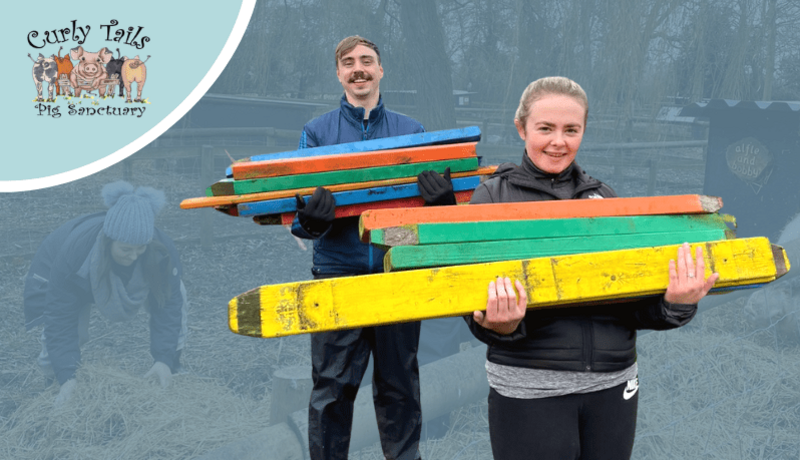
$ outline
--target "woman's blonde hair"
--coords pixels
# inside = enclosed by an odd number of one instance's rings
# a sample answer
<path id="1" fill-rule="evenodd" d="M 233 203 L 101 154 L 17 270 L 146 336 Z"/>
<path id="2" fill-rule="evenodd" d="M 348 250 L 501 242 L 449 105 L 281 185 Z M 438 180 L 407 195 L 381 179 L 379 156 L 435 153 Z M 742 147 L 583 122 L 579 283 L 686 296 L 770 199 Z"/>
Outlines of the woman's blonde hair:
<path id="1" fill-rule="evenodd" d="M 587 95 L 580 85 L 567 77 L 554 76 L 541 78 L 529 84 L 523 92 L 515 115 L 515 119 L 524 129 L 532 105 L 539 99 L 548 94 L 565 95 L 573 98 L 585 107 L 584 126 L 584 130 L 588 117 L 588 111 L 589 107 Z"/>

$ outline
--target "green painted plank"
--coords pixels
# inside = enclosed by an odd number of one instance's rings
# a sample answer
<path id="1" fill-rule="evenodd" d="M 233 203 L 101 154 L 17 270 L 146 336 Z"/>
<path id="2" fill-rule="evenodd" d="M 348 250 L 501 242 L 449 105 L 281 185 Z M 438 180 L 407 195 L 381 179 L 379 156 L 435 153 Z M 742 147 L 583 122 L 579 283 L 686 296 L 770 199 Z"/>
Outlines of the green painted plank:
<path id="1" fill-rule="evenodd" d="M 728 230 L 728 223 L 735 224 L 734 216 L 713 214 L 685 215 L 667 215 L 645 216 L 538 219 L 532 220 L 413 224 L 370 231 L 370 243 L 386 248 L 404 245 L 419 245 L 546 238 L 571 236 L 616 235 L 648 233 L 667 233 L 676 231 L 703 230 L 713 229 Z"/>
<path id="2" fill-rule="evenodd" d="M 245 180 L 223 180 L 211 186 L 207 192 L 212 194 L 208 196 L 230 195 L 234 194 L 239 195 L 253 193 L 350 183 L 354 183 L 415 176 L 423 171 L 432 170 L 443 173 L 446 167 L 450 167 L 452 173 L 474 170 L 478 169 L 478 158 L 468 158 L 466 159 L 419 163 L 339 171 Z"/>
<path id="3" fill-rule="evenodd" d="M 684 242 L 695 243 L 708 241 L 725 240 L 729 236 L 723 229 L 714 230 L 694 230 L 666 233 L 652 233 L 637 235 L 609 235 L 574 237 L 541 238 L 528 240 L 477 242 L 411 246 L 396 246 L 391 248 L 384 258 L 384 268 L 385 272 L 412 269 L 482 263 L 575 254 L 680 244 Z"/>

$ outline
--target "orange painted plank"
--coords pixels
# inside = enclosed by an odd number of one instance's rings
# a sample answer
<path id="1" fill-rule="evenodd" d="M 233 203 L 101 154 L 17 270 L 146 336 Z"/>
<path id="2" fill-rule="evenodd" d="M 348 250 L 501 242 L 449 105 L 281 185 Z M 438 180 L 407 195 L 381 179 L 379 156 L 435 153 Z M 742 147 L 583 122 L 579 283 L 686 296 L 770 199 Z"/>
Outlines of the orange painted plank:
<path id="1" fill-rule="evenodd" d="M 420 197 L 413 197 L 366 203 L 362 203 L 338 207 L 335 210 L 335 218 L 351 217 L 360 215 L 365 211 L 375 209 L 418 207 L 424 206 L 424 200 Z M 294 219 L 296 213 L 291 212 L 279 215 L 255 216 L 252 220 L 262 225 L 291 225 Z M 455 192 L 457 203 L 462 204 L 468 203 L 473 193 L 473 190 Z"/>
<path id="2" fill-rule="evenodd" d="M 369 241 L 369 230 L 410 224 L 429 223 L 466 222 L 590 217 L 710 213 L 717 212 L 722 206 L 722 198 L 700 195 L 676 195 L 669 196 L 568 200 L 483 204 L 430 208 L 391 209 L 367 211 L 362 214 L 359 225 L 362 241 Z"/>
<path id="3" fill-rule="evenodd" d="M 233 178 L 237 180 L 272 177 L 364 168 L 467 158 L 476 157 L 476 142 L 466 143 L 441 145 L 358 153 L 352 153 L 314 157 L 293 158 L 236 163 L 232 165 Z"/>
<path id="4" fill-rule="evenodd" d="M 183 209 L 193 209 L 209 207 L 232 206 L 236 204 L 282 198 L 292 197 L 296 194 L 307 195 L 312 194 L 316 187 L 306 187 L 306 188 L 247 194 L 191 198 L 183 200 L 179 206 Z M 339 184 L 324 187 L 333 192 L 353 190 L 410 183 L 418 181 L 416 176 L 410 177 L 357 183 Z M 466 177 L 478 175 L 489 176 L 496 170 L 497 165 L 478 167 L 477 170 L 450 174 L 452 178 Z"/>

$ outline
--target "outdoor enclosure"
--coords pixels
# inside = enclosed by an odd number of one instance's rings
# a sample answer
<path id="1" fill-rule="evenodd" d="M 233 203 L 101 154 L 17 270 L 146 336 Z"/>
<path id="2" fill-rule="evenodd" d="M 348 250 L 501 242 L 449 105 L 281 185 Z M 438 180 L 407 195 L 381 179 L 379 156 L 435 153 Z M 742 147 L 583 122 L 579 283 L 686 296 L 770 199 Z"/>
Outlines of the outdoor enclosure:
<path id="1" fill-rule="evenodd" d="M 85 179 L 49 189 L 0 196 L 0 442 L 1 459 L 190 459 L 208 455 L 263 431 L 286 437 L 281 449 L 260 453 L 259 459 L 295 460 L 297 435 L 269 418 L 292 411 L 273 404 L 273 387 L 286 388 L 285 370 L 311 365 L 308 336 L 269 340 L 237 336 L 227 329 L 227 302 L 234 296 L 261 285 L 310 279 L 311 242 L 297 242 L 283 226 L 262 226 L 208 209 L 180 210 L 181 200 L 203 195 L 205 187 L 222 178 L 230 161 L 252 155 L 296 149 L 304 121 L 335 107 L 341 96 L 332 52 L 340 38 L 357 33 L 379 44 L 385 76 L 380 88 L 417 97 L 402 97 L 386 107 L 419 119 L 428 131 L 468 126 L 480 126 L 483 136 L 476 149 L 486 165 L 521 161 L 524 147 L 512 123 L 519 97 L 528 82 L 547 75 L 568 75 L 586 88 L 590 103 L 589 122 L 576 163 L 624 196 L 708 193 L 709 184 L 735 182 L 714 176 L 714 131 L 723 129 L 724 149 L 747 135 L 744 130 L 767 123 L 764 110 L 753 110 L 751 121 L 724 129 L 705 113 L 681 113 L 682 108 L 711 100 L 800 101 L 800 7 L 792 0 L 550 1 L 499 0 L 342 0 L 337 2 L 260 0 L 238 52 L 205 98 L 161 137 L 123 162 Z M 177 243 L 189 299 L 189 338 L 182 358 L 188 373 L 175 376 L 169 389 L 141 377 L 150 366 L 147 315 L 142 312 L 133 323 L 113 324 L 94 313 L 73 402 L 55 412 L 51 407 L 59 386 L 46 387 L 36 365 L 42 328 L 23 331 L 22 282 L 38 245 L 52 230 L 73 217 L 105 209 L 99 193 L 104 184 L 120 179 L 164 190 L 168 202 L 155 224 Z M 732 294 L 702 301 L 700 313 L 686 328 L 639 335 L 640 397 L 634 459 L 797 459 L 800 453 L 800 344 L 781 335 L 781 320 L 790 319 L 800 293 L 790 292 L 783 317 L 759 327 L 742 313 L 748 296 Z M 485 397 L 446 410 L 444 432 L 421 443 L 425 459 L 490 459 Z M 771 203 L 721 209 L 736 216 L 742 226 L 780 230 L 795 217 L 797 162 L 790 162 L 763 187 L 780 186 Z M 367 443 L 350 457 L 359 460 L 383 458 L 375 439 Z M 774 125 L 775 135 L 798 136 L 796 110 L 791 120 Z M 797 143 L 779 147 L 784 158 L 798 158 Z M 471 378 L 486 382 L 480 358 Z M 754 221 L 751 206 L 758 206 L 768 223 Z M 475 353 L 476 342 L 463 342 L 462 353 Z"/>

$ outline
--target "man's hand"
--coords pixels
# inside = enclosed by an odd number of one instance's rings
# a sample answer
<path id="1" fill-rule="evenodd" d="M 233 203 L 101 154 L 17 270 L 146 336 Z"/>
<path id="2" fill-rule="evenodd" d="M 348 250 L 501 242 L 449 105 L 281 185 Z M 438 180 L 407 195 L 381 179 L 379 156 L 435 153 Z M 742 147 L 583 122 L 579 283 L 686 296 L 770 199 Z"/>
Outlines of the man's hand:
<path id="1" fill-rule="evenodd" d="M 162 388 L 166 388 L 170 385 L 172 377 L 172 373 L 169 367 L 164 362 L 157 361 L 143 377 L 146 379 L 152 376 L 156 376 L 158 379 Z"/>
<path id="2" fill-rule="evenodd" d="M 487 307 L 485 312 L 477 311 L 473 312 L 473 319 L 483 327 L 494 331 L 502 335 L 508 335 L 514 332 L 524 317 L 526 312 L 528 298 L 523 285 L 519 280 L 514 281 L 519 292 L 519 300 L 516 296 L 510 279 L 497 277 L 497 282 L 493 281 L 489 283 Z"/>
<path id="3" fill-rule="evenodd" d="M 299 194 L 296 195 L 298 219 L 300 224 L 304 230 L 313 236 L 318 236 L 326 232 L 330 227 L 335 217 L 335 200 L 331 192 L 323 187 L 317 187 L 307 204 Z"/>
<path id="4" fill-rule="evenodd" d="M 75 388 L 77 384 L 75 379 L 73 378 L 68 380 L 63 384 L 61 386 L 58 394 L 54 401 L 54 407 L 57 408 L 63 407 L 70 399 Z"/>
<path id="5" fill-rule="evenodd" d="M 450 176 L 450 168 L 447 167 L 442 177 L 435 171 L 430 170 L 421 172 L 418 176 L 418 187 L 426 205 L 430 206 L 451 205 L 457 204 Z"/>
<path id="6" fill-rule="evenodd" d="M 705 265 L 702 246 L 698 245 L 696 249 L 696 264 L 692 257 L 688 242 L 678 248 L 677 264 L 675 260 L 669 260 L 669 284 L 664 298 L 668 303 L 685 304 L 696 304 L 709 292 L 719 277 L 718 273 L 713 273 L 708 279 L 704 279 Z"/>

